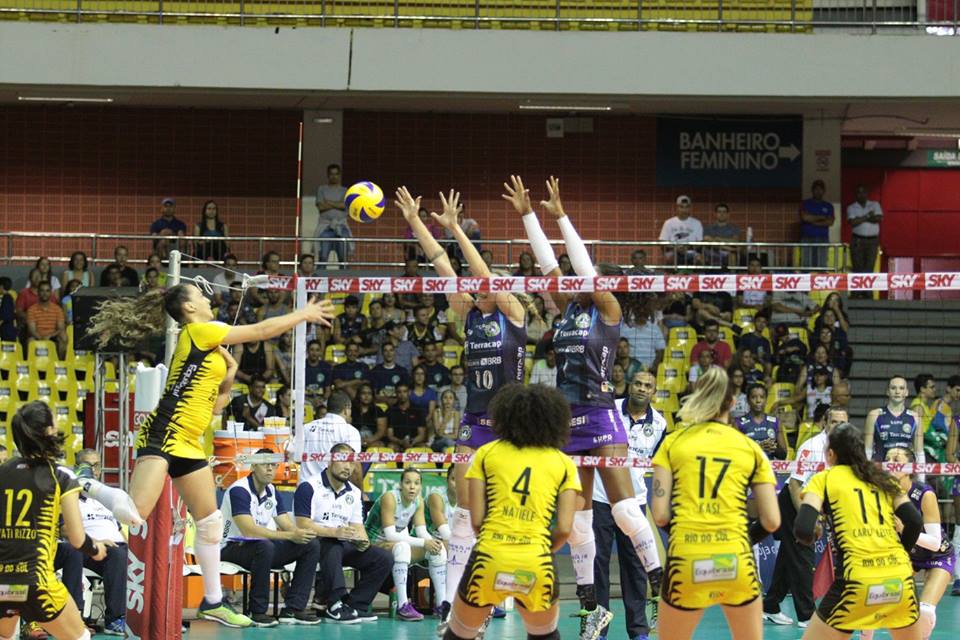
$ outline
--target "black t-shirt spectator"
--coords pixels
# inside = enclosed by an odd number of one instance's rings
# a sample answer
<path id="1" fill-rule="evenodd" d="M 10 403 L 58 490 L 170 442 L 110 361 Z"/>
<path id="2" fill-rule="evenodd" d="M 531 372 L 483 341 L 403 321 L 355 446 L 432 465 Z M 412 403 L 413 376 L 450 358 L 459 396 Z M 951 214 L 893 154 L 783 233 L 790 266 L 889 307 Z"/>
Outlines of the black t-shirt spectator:
<path id="1" fill-rule="evenodd" d="M 307 362 L 305 368 L 305 389 L 308 394 L 322 394 L 326 388 L 332 385 L 333 379 L 333 367 L 328 361 L 320 361 L 315 367 Z"/>
<path id="2" fill-rule="evenodd" d="M 100 278 L 100 286 L 104 287 L 108 286 L 107 277 L 107 273 L 111 267 L 115 267 L 121 270 L 121 279 L 123 286 L 130 287 L 139 286 L 140 280 L 138 272 L 134 269 L 128 266 L 122 266 L 118 263 L 113 263 L 105 268 L 101 273 Z"/>
<path id="3" fill-rule="evenodd" d="M 742 334 L 737 344 L 740 349 L 749 349 L 756 355 L 759 362 L 767 363 L 770 362 L 772 355 L 772 348 L 769 340 L 762 335 L 754 332 Z"/>
<path id="4" fill-rule="evenodd" d="M 364 413 L 359 404 L 354 403 L 352 407 L 352 414 L 351 423 L 360 433 L 363 438 L 368 439 L 374 436 L 377 431 L 377 420 L 386 415 L 381 408 L 374 404 Z"/>
<path id="5" fill-rule="evenodd" d="M 451 377 L 449 369 L 440 362 L 430 365 L 424 364 L 427 374 L 426 381 L 427 385 L 436 389 L 447 386 L 451 383 Z"/>
<path id="6" fill-rule="evenodd" d="M 422 409 L 410 405 L 405 410 L 398 407 L 391 407 L 387 412 L 387 417 L 388 427 L 393 429 L 394 436 L 398 439 L 409 438 L 411 441 L 417 438 L 419 427 L 426 427 L 426 420 L 425 413 Z"/>
<path id="7" fill-rule="evenodd" d="M 382 363 L 373 368 L 369 374 L 369 379 L 374 389 L 375 394 L 395 395 L 396 386 L 402 383 L 409 385 L 411 382 L 409 372 L 403 367 L 396 365 L 392 368 L 385 368 Z"/>
<path id="8" fill-rule="evenodd" d="M 341 380 L 350 381 L 364 379 L 369 379 L 369 369 L 366 364 L 359 362 L 351 362 L 347 361 L 339 364 L 334 367 L 332 377 L 333 381 Z"/>
<path id="9" fill-rule="evenodd" d="M 241 394 L 231 400 L 229 413 L 235 421 L 245 421 L 244 414 L 244 410 L 249 407 L 250 415 L 258 424 L 258 428 L 262 427 L 264 418 L 277 416 L 276 407 L 265 399 L 260 402 L 256 407 L 249 405 L 247 394 Z M 247 424 L 244 430 L 255 430 L 251 424 Z"/>

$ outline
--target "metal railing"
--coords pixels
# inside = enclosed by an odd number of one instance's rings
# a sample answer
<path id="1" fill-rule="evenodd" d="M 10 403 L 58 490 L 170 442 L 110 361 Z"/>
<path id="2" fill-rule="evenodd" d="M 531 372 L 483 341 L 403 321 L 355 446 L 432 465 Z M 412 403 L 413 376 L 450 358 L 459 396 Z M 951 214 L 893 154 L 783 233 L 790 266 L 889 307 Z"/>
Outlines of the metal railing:
<path id="1" fill-rule="evenodd" d="M 616 264 L 626 269 L 635 268 L 633 254 L 638 250 L 644 251 L 643 267 L 654 269 L 695 270 L 746 270 L 748 256 L 759 258 L 765 270 L 779 270 L 801 268 L 806 271 L 843 271 L 849 251 L 843 243 L 810 245 L 796 242 L 703 242 L 681 243 L 641 240 L 598 240 L 586 239 L 585 243 L 594 263 Z M 364 270 L 400 270 L 408 258 L 417 257 L 422 266 L 427 264 L 416 241 L 406 238 L 338 238 L 310 239 L 285 236 L 226 238 L 230 252 L 237 257 L 241 270 L 257 270 L 267 252 L 278 252 L 284 272 L 290 273 L 296 265 L 293 257 L 309 253 L 313 255 L 322 241 L 338 246 L 345 260 L 327 262 L 317 257 L 317 268 Z M 0 260 L 8 265 L 29 265 L 42 256 L 51 260 L 56 276 L 66 267 L 73 252 L 84 251 L 93 267 L 102 267 L 114 262 L 114 249 L 119 245 L 127 246 L 130 264 L 145 265 L 153 251 L 157 236 L 129 234 L 2 232 L 0 236 Z M 494 268 L 514 272 L 522 253 L 531 253 L 527 239 L 478 240 L 480 249 L 491 251 Z M 183 255 L 183 267 L 189 269 L 203 268 L 213 261 L 198 260 L 194 242 L 210 241 L 210 237 L 182 236 L 176 242 Z M 439 239 L 452 255 L 458 255 L 455 240 Z M 562 254 L 564 242 L 552 241 L 558 256 Z M 332 249 L 327 257 L 337 257 Z"/>
<path id="2" fill-rule="evenodd" d="M 205 24 L 331 26 L 364 27 L 515 28 L 569 30 L 616 30 L 806 32 L 814 29 L 849 28 L 871 31 L 896 28 L 919 33 L 957 34 L 960 0 L 596 0 L 588 3 L 581 0 L 213 0 L 190 2 L 174 0 L 0 0 L 0 18 L 89 22 L 103 21 L 169 24 L 199 23 Z"/>

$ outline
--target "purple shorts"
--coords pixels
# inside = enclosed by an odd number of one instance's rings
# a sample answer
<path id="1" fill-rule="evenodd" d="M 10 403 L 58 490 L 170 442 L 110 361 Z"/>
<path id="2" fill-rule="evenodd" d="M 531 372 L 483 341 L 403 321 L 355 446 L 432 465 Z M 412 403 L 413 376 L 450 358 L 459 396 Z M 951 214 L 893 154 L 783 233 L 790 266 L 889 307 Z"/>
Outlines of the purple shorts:
<path id="1" fill-rule="evenodd" d="M 953 485 L 951 491 L 951 497 L 960 497 L 960 476 L 955 476 L 951 479 L 953 480 Z"/>
<path id="2" fill-rule="evenodd" d="M 942 569 L 948 572 L 952 578 L 954 571 L 956 559 L 953 553 L 937 553 L 925 558 L 919 559 L 911 558 L 912 564 L 914 571 L 934 569 Z"/>
<path id="3" fill-rule="evenodd" d="M 458 444 L 469 447 L 475 450 L 488 443 L 498 439 L 498 437 L 492 427 L 493 423 L 486 413 L 476 413 L 464 412 L 461 422 L 458 434 Z"/>
<path id="4" fill-rule="evenodd" d="M 586 452 L 602 447 L 612 445 L 626 445 L 628 441 L 627 433 L 617 409 L 582 405 L 571 406 L 572 413 L 570 438 L 563 450 L 564 453 L 571 454 Z"/>

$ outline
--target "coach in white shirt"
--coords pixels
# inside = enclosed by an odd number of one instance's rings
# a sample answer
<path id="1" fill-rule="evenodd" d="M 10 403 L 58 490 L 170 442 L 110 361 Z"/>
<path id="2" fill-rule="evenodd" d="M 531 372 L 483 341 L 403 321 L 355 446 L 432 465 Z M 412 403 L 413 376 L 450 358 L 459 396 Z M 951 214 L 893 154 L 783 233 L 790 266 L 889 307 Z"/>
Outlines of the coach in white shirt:
<path id="1" fill-rule="evenodd" d="M 868 200 L 868 189 L 863 185 L 859 185 L 856 190 L 856 200 L 847 207 L 847 218 L 852 228 L 851 249 L 852 271 L 858 273 L 873 272 L 878 249 L 880 228 L 880 223 L 883 217 L 883 212 L 879 202 Z"/>
<path id="2" fill-rule="evenodd" d="M 310 590 L 313 584 L 320 555 L 320 547 L 314 531 L 297 527 L 273 484 L 277 463 L 257 463 L 251 465 L 251 474 L 231 485 L 224 494 L 220 508 L 225 523 L 221 545 L 221 559 L 239 565 L 251 573 L 250 602 L 250 616 L 256 627 L 273 627 L 279 622 L 267 614 L 271 569 L 281 569 L 291 562 L 297 563 L 278 621 L 287 624 L 317 624 L 321 620 L 306 608 Z M 275 454 L 270 448 L 257 450 L 257 454 Z"/>
<path id="3" fill-rule="evenodd" d="M 353 462 L 332 462 L 318 475 L 298 485 L 294 498 L 294 508 L 298 526 L 312 531 L 320 538 L 321 566 L 317 579 L 315 599 L 325 599 L 328 605 L 323 617 L 329 622 L 348 624 L 377 620 L 376 616 L 369 613 L 370 605 L 392 569 L 393 557 L 391 552 L 383 548 L 371 546 L 364 527 L 361 490 L 349 481 L 353 467 Z M 355 567 L 359 574 L 353 590 L 348 593 L 343 574 L 343 566 Z M 355 453 L 355 449 L 348 444 L 339 443 L 330 448 L 329 453 Z"/>
<path id="4" fill-rule="evenodd" d="M 628 536 L 616 525 L 603 483 L 595 470 L 593 501 L 593 526 L 596 543 L 596 554 L 594 564 L 597 601 L 604 607 L 609 607 L 610 574 L 609 569 L 612 541 L 616 540 L 627 633 L 628 638 L 645 637 L 652 632 L 645 613 L 647 595 L 647 581 L 649 576 L 652 595 L 658 595 L 662 572 L 653 531 L 646 517 L 640 519 L 642 528 Z M 628 397 L 616 400 L 615 406 L 628 430 L 628 459 L 651 459 L 665 434 L 667 423 L 665 418 L 649 404 L 656 392 L 656 377 L 649 372 L 639 371 L 632 377 L 628 390 Z M 647 491 L 642 468 L 630 468 L 638 509 L 642 512 L 647 502 Z M 606 629 L 601 635 L 608 635 Z"/>
<path id="5" fill-rule="evenodd" d="M 676 200 L 676 215 L 664 221 L 658 240 L 678 243 L 703 241 L 703 227 L 700 221 L 691 215 L 692 209 L 692 201 L 687 195 L 681 195 Z M 697 251 L 681 244 L 677 248 L 675 257 L 673 247 L 663 247 L 663 256 L 667 262 L 681 265 L 694 264 L 702 262 L 700 255 Z"/>
<path id="6" fill-rule="evenodd" d="M 793 624 L 793 620 L 780 611 L 780 605 L 789 591 L 793 597 L 794 608 L 797 613 L 799 626 L 805 627 L 815 610 L 813 595 L 813 584 L 815 551 L 813 547 L 804 545 L 797 541 L 793 533 L 794 522 L 799 508 L 802 488 L 815 472 L 793 472 L 787 483 L 777 496 L 782 519 L 780 528 L 773 534 L 780 542 L 771 585 L 763 601 L 763 616 L 766 621 L 781 625 Z M 820 433 L 804 442 L 797 450 L 795 461 L 809 463 L 826 463 L 826 452 L 829 434 L 835 427 L 848 421 L 847 410 L 820 405 L 814 415 L 814 422 L 824 427 Z"/>
<path id="7" fill-rule="evenodd" d="M 352 416 L 352 401 L 345 392 L 335 390 L 327 401 L 327 413 L 321 418 L 305 424 L 296 434 L 292 450 L 292 460 L 299 463 L 299 482 L 303 483 L 319 476 L 328 467 L 328 462 L 310 461 L 301 461 L 304 455 L 329 452 L 333 446 L 341 443 L 348 444 L 356 453 L 362 450 L 360 431 L 350 424 Z M 360 465 L 351 463 L 353 470 L 351 476 L 354 485 L 359 486 L 361 482 Z"/>

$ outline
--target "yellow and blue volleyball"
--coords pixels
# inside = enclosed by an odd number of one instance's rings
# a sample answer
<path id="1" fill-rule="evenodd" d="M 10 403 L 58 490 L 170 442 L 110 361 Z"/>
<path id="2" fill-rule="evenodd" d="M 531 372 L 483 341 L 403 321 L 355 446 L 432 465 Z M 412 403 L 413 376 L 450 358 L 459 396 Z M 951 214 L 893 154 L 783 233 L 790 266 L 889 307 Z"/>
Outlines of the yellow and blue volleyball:
<path id="1" fill-rule="evenodd" d="M 369 181 L 355 183 L 347 191 L 344 201 L 349 215 L 354 221 L 362 223 L 369 223 L 380 217 L 384 210 L 386 202 L 383 192 L 379 186 Z"/>

